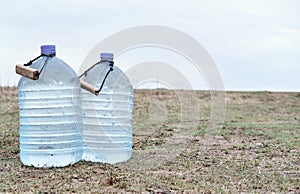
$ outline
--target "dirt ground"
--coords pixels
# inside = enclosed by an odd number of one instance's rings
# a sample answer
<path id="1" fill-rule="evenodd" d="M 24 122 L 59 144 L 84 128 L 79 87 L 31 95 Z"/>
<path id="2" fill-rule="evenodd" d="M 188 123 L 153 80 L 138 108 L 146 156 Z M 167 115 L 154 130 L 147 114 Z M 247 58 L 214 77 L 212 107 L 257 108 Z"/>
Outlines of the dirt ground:
<path id="1" fill-rule="evenodd" d="M 227 92 L 225 96 L 226 110 L 223 124 L 222 112 L 221 108 L 211 98 L 211 93 L 206 91 L 198 91 L 136 90 L 133 114 L 133 158 L 124 163 L 113 165 L 99 163 L 81 162 L 62 168 L 41 168 L 27 167 L 21 164 L 19 157 L 19 117 L 16 88 L 0 88 L 0 192 L 50 192 L 57 193 L 66 192 L 83 193 L 87 192 L 96 193 L 196 193 L 239 193 L 243 192 L 260 193 L 300 193 L 300 93 L 254 92 Z M 222 113 L 216 116 L 211 113 L 216 110 Z"/>

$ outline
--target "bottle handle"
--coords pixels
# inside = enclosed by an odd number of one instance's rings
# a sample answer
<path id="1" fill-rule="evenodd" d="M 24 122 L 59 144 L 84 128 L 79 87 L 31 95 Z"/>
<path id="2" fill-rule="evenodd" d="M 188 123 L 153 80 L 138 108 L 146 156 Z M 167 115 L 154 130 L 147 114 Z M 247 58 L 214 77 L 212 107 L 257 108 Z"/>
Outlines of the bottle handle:
<path id="1" fill-rule="evenodd" d="M 101 90 L 93 86 L 87 82 L 82 80 L 80 80 L 80 82 L 81 88 L 82 88 L 92 93 L 93 94 L 98 95 L 100 91 Z"/>
<path id="2" fill-rule="evenodd" d="M 104 78 L 100 87 L 101 88 L 97 88 L 87 82 L 82 80 L 81 78 L 80 80 L 81 88 L 82 88 L 92 93 L 92 94 L 99 95 L 99 94 L 102 89 L 107 78 L 111 71 L 113 71 L 113 67 L 114 63 L 113 61 L 108 61 L 110 64 L 109 63 L 110 68 L 107 72 Z M 102 61 L 106 61 L 107 60 L 101 60 L 101 61 L 95 64 L 89 68 L 83 73 L 78 77 L 80 78 L 84 76 L 86 76 L 87 73 L 98 64 L 102 62 Z"/>
<path id="3" fill-rule="evenodd" d="M 16 73 L 23 76 L 33 80 L 38 80 L 39 78 L 39 71 L 37 69 L 33 69 L 29 67 L 21 65 L 16 65 Z"/>
<path id="4" fill-rule="evenodd" d="M 16 67 L 15 69 L 17 74 L 18 74 L 33 80 L 38 80 L 39 78 L 39 76 L 42 72 L 50 57 L 54 57 L 56 55 L 54 54 L 45 55 L 47 54 L 42 54 L 40 55 L 34 59 L 29 61 L 27 64 L 21 65 L 16 65 Z M 35 69 L 29 67 L 32 63 L 33 62 L 40 58 L 40 57 L 45 56 L 47 57 L 42 67 L 39 72 L 37 69 Z"/>

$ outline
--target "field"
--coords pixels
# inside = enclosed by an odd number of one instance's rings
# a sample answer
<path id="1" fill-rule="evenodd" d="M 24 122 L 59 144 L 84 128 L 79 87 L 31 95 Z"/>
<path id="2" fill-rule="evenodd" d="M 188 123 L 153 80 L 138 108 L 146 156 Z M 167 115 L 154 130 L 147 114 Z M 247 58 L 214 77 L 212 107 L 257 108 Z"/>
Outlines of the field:
<path id="1" fill-rule="evenodd" d="M 187 93 L 191 91 L 145 90 L 139 90 L 135 91 L 133 122 L 134 135 L 133 140 L 133 156 L 131 160 L 122 164 L 112 165 L 98 163 L 80 162 L 64 168 L 37 168 L 22 166 L 19 157 L 19 122 L 17 96 L 16 88 L 2 88 L 0 92 L 0 192 L 53 192 L 57 193 L 68 192 L 83 193 L 87 192 L 140 193 L 230 193 L 253 192 L 262 193 L 300 193 L 300 93 L 248 92 L 226 92 L 226 112 L 224 123 L 214 133 L 210 133 L 211 96 L 209 92 L 201 91 L 194 93 L 198 106 L 190 106 L 188 111 L 182 116 L 182 103 L 178 97 L 179 93 Z M 196 120 L 190 120 L 186 118 L 193 118 L 193 107 L 197 109 Z"/>

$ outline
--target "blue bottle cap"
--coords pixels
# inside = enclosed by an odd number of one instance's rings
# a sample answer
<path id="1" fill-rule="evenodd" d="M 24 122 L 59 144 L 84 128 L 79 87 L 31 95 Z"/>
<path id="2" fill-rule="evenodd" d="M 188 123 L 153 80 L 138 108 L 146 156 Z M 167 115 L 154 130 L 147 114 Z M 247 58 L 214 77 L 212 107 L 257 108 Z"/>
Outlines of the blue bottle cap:
<path id="1" fill-rule="evenodd" d="M 42 45 L 41 48 L 41 53 L 47 55 L 52 54 L 56 54 L 56 52 L 55 45 Z"/>
<path id="2" fill-rule="evenodd" d="M 106 60 L 113 61 L 114 56 L 113 53 L 100 53 L 100 56 L 101 60 Z"/>

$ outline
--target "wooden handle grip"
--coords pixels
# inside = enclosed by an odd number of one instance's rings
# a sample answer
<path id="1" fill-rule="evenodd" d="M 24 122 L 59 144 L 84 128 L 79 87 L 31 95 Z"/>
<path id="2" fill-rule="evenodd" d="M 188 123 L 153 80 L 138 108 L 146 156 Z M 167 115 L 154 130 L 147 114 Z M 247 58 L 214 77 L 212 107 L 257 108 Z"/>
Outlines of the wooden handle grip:
<path id="1" fill-rule="evenodd" d="M 34 69 L 21 65 L 16 65 L 16 73 L 20 75 L 24 76 L 33 80 L 38 80 L 39 78 L 39 74 L 38 70 Z"/>
<path id="2" fill-rule="evenodd" d="M 86 82 L 82 80 L 80 80 L 81 88 L 82 88 L 92 93 L 93 94 L 98 95 L 99 93 L 99 89 Z"/>

